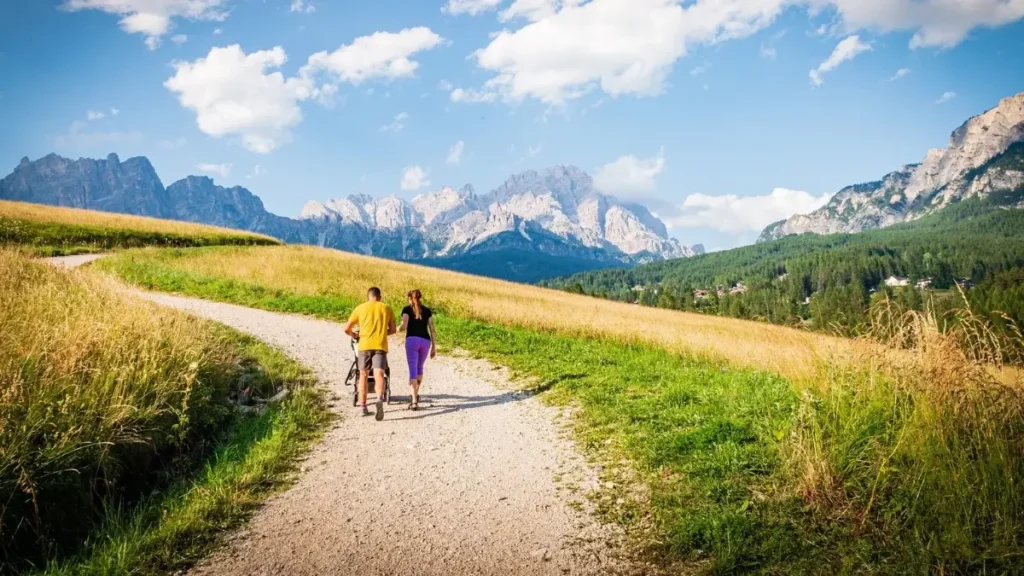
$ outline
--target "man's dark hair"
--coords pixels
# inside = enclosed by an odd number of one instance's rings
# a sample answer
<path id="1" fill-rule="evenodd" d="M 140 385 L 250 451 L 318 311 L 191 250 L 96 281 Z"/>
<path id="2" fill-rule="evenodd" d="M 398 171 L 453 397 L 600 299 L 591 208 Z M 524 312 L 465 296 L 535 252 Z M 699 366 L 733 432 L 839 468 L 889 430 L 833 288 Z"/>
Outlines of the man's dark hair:
<path id="1" fill-rule="evenodd" d="M 371 287 L 368 291 L 367 295 L 379 300 L 381 299 L 381 292 L 380 288 L 376 287 Z"/>

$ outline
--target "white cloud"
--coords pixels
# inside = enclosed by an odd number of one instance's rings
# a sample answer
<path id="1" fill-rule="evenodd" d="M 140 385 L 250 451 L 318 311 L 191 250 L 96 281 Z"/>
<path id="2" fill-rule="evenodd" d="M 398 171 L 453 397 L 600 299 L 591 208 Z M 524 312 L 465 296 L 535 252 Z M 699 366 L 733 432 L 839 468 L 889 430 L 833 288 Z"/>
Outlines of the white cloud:
<path id="1" fill-rule="evenodd" d="M 265 173 L 265 169 L 262 168 L 260 164 L 255 164 L 252 170 L 246 177 L 247 179 L 251 179 L 255 177 L 259 177 L 261 175 Z"/>
<path id="2" fill-rule="evenodd" d="M 223 31 L 222 30 L 221 28 L 215 28 L 212 33 L 215 35 L 221 35 Z"/>
<path id="3" fill-rule="evenodd" d="M 464 149 L 464 142 L 460 140 L 453 145 L 449 150 L 446 161 L 449 165 L 460 165 L 462 156 Z"/>
<path id="4" fill-rule="evenodd" d="M 371 35 L 357 38 L 351 44 L 342 46 L 333 52 L 319 52 L 310 56 L 307 65 L 303 69 L 303 74 L 321 71 L 332 73 L 340 80 L 356 84 L 371 79 L 379 78 L 392 79 L 413 76 L 420 63 L 409 57 L 419 52 L 437 47 L 443 43 L 444 39 L 426 27 L 407 28 L 397 33 L 385 32 L 377 32 Z"/>
<path id="5" fill-rule="evenodd" d="M 404 123 L 409 117 L 408 113 L 402 112 L 395 116 L 392 122 L 386 125 L 381 127 L 380 131 L 387 132 L 398 133 L 404 129 Z"/>
<path id="6" fill-rule="evenodd" d="M 504 30 L 493 37 L 490 44 L 472 55 L 478 66 L 495 74 L 484 84 L 484 91 L 494 93 L 506 100 L 515 101 L 529 97 L 556 104 L 576 98 L 598 87 L 609 95 L 651 95 L 660 93 L 673 64 L 686 53 L 689 46 L 747 36 L 769 25 L 788 0 L 697 0 L 683 7 L 678 0 L 594 0 L 584 3 L 580 0 L 517 1 L 502 14 L 505 19 L 522 16 L 530 21 L 517 30 Z"/>
<path id="7" fill-rule="evenodd" d="M 499 15 L 501 20 L 518 24 L 493 35 L 489 44 L 471 55 L 478 67 L 493 74 L 481 87 L 452 94 L 454 101 L 476 102 L 500 99 L 513 102 L 532 97 L 556 106 L 598 88 L 610 96 L 627 95 L 643 96 L 661 93 L 674 64 L 696 45 L 714 44 L 751 35 L 769 26 L 784 9 L 793 6 L 806 8 L 813 16 L 828 10 L 834 15 L 834 25 L 821 27 L 821 32 L 853 34 L 863 29 L 885 32 L 899 30 L 914 32 L 911 47 L 955 45 L 975 26 L 999 26 L 1024 17 L 1024 0 L 688 0 L 516 0 Z M 823 69 L 812 76 L 820 82 Z"/>
<path id="8" fill-rule="evenodd" d="M 774 47 L 762 45 L 759 53 L 762 58 L 770 59 L 774 60 L 777 56 L 777 51 Z"/>
<path id="9" fill-rule="evenodd" d="M 445 79 L 441 79 L 438 84 L 438 89 L 443 92 L 449 92 L 453 90 L 454 86 L 451 82 Z"/>
<path id="10" fill-rule="evenodd" d="M 116 116 L 119 114 L 120 110 L 116 108 L 111 108 L 110 111 L 110 115 L 112 116 Z"/>
<path id="11" fill-rule="evenodd" d="M 654 192 L 656 185 L 656 178 L 665 168 L 664 151 L 662 147 L 657 156 L 647 159 L 638 158 L 632 155 L 623 156 L 612 162 L 600 168 L 594 177 L 594 187 L 599 191 L 622 198 L 633 198 Z"/>
<path id="12" fill-rule="evenodd" d="M 691 227 L 709 228 L 726 232 L 760 231 L 768 225 L 796 214 L 808 213 L 825 205 L 831 196 L 827 194 L 816 197 L 806 192 L 776 187 L 769 195 L 739 197 L 735 195 L 714 196 L 702 194 L 692 194 L 687 197 L 674 215 L 663 216 L 669 226 L 674 228 Z"/>
<path id="13" fill-rule="evenodd" d="M 936 104 L 943 104 L 955 98 L 957 96 L 956 92 L 948 91 L 943 93 L 936 102 Z"/>
<path id="14" fill-rule="evenodd" d="M 316 8 L 312 3 L 305 0 L 292 0 L 290 6 L 290 12 L 303 13 L 309 14 L 315 12 Z"/>
<path id="15" fill-rule="evenodd" d="M 114 144 L 129 142 L 138 142 L 142 140 L 142 135 L 136 131 L 126 132 L 114 132 L 88 131 L 86 121 L 77 120 L 71 123 L 67 132 L 54 138 L 55 147 L 61 149 L 67 148 L 90 149 L 96 149 Z"/>
<path id="16" fill-rule="evenodd" d="M 218 175 L 224 178 L 228 177 L 230 175 L 233 164 L 227 163 L 214 164 L 208 163 L 200 163 L 195 166 L 196 169 L 202 172 Z"/>
<path id="17" fill-rule="evenodd" d="M 479 91 L 471 89 L 456 88 L 450 92 L 450 99 L 452 102 L 473 103 L 487 103 L 496 101 L 498 96 L 495 92 Z"/>
<path id="18" fill-rule="evenodd" d="M 428 172 L 423 170 L 419 165 L 405 168 L 401 180 L 401 189 L 408 191 L 416 190 L 431 185 L 428 179 Z"/>
<path id="19" fill-rule="evenodd" d="M 911 70 L 907 68 L 901 68 L 895 72 L 893 76 L 888 80 L 895 81 L 900 79 L 906 76 L 911 73 Z"/>
<path id="20" fill-rule="evenodd" d="M 958 44 L 976 27 L 996 27 L 1016 21 L 1024 17 L 1024 3 L 1019 0 L 809 0 L 812 5 L 830 4 L 835 7 L 847 29 L 869 29 L 885 32 L 904 30 L 915 32 L 910 42 L 911 49 L 923 47 L 950 47 Z"/>
<path id="21" fill-rule="evenodd" d="M 443 12 L 453 15 L 466 14 L 473 16 L 496 9 L 504 0 L 449 0 L 442 9 Z"/>
<path id="22" fill-rule="evenodd" d="M 712 68 L 712 64 L 706 61 L 704 63 L 691 69 L 690 75 L 695 77 L 696 76 L 701 75 L 705 73 Z"/>
<path id="23" fill-rule="evenodd" d="M 520 18 L 524 18 L 531 21 L 538 21 L 551 16 L 557 12 L 559 5 L 559 0 L 514 0 L 512 4 L 500 14 L 499 19 L 505 22 Z M 581 3 L 565 0 L 564 5 L 573 5 Z"/>
<path id="24" fill-rule="evenodd" d="M 188 36 L 184 34 L 178 34 L 171 37 L 172 42 L 177 45 L 182 45 L 188 41 Z"/>
<path id="25" fill-rule="evenodd" d="M 829 57 L 814 70 L 810 71 L 809 75 L 811 82 L 815 86 L 821 86 L 824 82 L 821 75 L 834 69 L 844 62 L 854 59 L 860 54 L 864 52 L 873 50 L 871 43 L 862 42 L 859 36 L 852 35 L 839 42 Z"/>
<path id="26" fill-rule="evenodd" d="M 105 115 L 102 111 L 98 111 L 88 110 L 86 116 L 87 116 L 87 120 L 92 121 L 103 119 Z"/>
<path id="27" fill-rule="evenodd" d="M 120 16 L 120 26 L 125 32 L 145 35 L 145 44 L 152 50 L 158 48 L 161 38 L 169 31 L 173 18 L 184 18 L 194 20 L 202 20 L 223 21 L 228 15 L 222 8 L 228 0 L 65 0 L 61 7 L 68 11 L 90 10 L 99 10 Z"/>
<path id="28" fill-rule="evenodd" d="M 259 153 L 268 153 L 291 138 L 290 129 L 301 121 L 302 115 L 298 102 L 319 95 L 309 79 L 302 78 L 285 78 L 279 71 L 267 72 L 283 65 L 287 59 L 285 52 L 281 47 L 245 54 L 238 45 L 212 48 L 207 56 L 192 62 L 174 62 L 175 74 L 163 84 L 178 95 L 181 105 L 196 112 L 198 128 L 203 132 L 214 137 L 240 136 L 246 149 Z"/>

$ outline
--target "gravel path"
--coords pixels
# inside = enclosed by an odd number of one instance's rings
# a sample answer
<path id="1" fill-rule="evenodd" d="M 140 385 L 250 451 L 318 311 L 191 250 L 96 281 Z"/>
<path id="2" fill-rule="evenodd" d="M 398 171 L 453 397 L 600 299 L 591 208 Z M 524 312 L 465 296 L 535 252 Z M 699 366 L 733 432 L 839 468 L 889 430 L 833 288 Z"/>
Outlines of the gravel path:
<path id="1" fill-rule="evenodd" d="M 398 404 L 387 406 L 383 423 L 360 415 L 351 405 L 351 390 L 343 381 L 353 357 L 345 336 L 336 323 L 175 296 L 139 292 L 145 298 L 232 326 L 275 346 L 312 368 L 337 399 L 334 407 L 344 416 L 307 458 L 295 486 L 268 501 L 245 528 L 235 533 L 213 556 L 192 571 L 196 574 L 277 575 L 336 574 L 340 575 L 603 574 L 634 572 L 614 556 L 622 537 L 618 529 L 594 521 L 578 487 L 597 488 L 596 476 L 572 447 L 558 410 L 543 406 L 537 399 L 511 391 L 504 373 L 480 361 L 444 356 L 428 363 L 419 412 L 407 411 L 407 370 L 401 337 L 391 339 L 392 390 Z"/>

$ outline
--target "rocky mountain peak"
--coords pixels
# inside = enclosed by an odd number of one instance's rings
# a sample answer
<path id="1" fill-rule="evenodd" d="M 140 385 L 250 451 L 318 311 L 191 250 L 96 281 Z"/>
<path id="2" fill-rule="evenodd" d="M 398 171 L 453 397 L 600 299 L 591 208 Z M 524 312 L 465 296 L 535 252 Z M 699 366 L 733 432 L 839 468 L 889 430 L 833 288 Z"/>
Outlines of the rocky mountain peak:
<path id="1" fill-rule="evenodd" d="M 990 193 L 1017 186 L 1024 178 L 1024 174 L 1000 164 L 997 160 L 1007 154 L 1013 154 L 1014 145 L 1024 141 L 1024 92 L 1001 100 L 997 106 L 968 120 L 952 132 L 946 148 L 929 150 L 921 163 L 905 166 L 877 181 L 847 187 L 840 191 L 822 208 L 810 214 L 795 216 L 766 228 L 758 241 L 769 240 L 792 234 L 811 233 L 824 234 L 857 232 L 912 220 L 941 209 L 953 202 L 973 197 L 987 197 Z"/>

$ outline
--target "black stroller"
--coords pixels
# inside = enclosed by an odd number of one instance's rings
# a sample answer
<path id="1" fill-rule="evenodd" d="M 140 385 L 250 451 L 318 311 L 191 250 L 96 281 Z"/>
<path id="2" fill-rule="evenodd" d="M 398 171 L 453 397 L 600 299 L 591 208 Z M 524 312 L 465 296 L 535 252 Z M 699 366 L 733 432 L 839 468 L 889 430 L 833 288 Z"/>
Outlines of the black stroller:
<path id="1" fill-rule="evenodd" d="M 358 339 L 351 339 L 351 347 L 355 356 L 345 381 L 345 386 L 353 386 L 353 407 L 358 406 L 359 402 L 359 377 L 358 354 L 357 345 Z M 390 368 L 386 368 L 383 386 L 383 399 L 387 404 L 391 405 L 390 374 Z M 367 395 L 379 395 L 378 390 L 378 386 L 375 380 L 374 373 L 371 369 L 368 376 Z"/>

